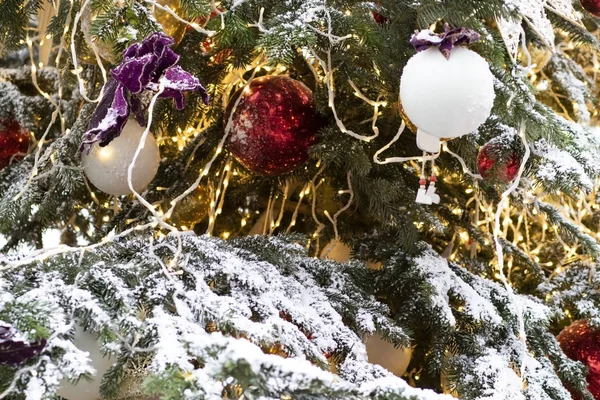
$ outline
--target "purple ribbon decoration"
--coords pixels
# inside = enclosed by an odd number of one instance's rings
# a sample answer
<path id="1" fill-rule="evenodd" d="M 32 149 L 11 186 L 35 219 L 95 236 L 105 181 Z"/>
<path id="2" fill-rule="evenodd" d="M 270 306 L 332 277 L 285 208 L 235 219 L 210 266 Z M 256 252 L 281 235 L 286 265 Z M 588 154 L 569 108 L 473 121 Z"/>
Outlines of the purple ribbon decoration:
<path id="1" fill-rule="evenodd" d="M 28 360 L 38 355 L 46 345 L 46 340 L 42 339 L 33 343 L 27 343 L 21 340 L 14 339 L 14 334 L 10 325 L 0 325 L 0 365 L 6 365 L 16 367 Z"/>
<path id="2" fill-rule="evenodd" d="M 88 151 L 94 143 L 98 142 L 101 147 L 108 145 L 111 141 L 120 135 L 132 111 L 136 119 L 141 126 L 146 126 L 146 107 L 143 100 L 146 92 L 158 92 L 160 83 L 165 87 L 159 97 L 172 98 L 178 110 L 184 109 L 185 103 L 184 91 L 200 91 L 204 103 L 208 104 L 209 98 L 205 89 L 200 83 L 198 79 L 177 65 L 180 58 L 170 47 L 174 44 L 174 39 L 160 32 L 155 32 L 141 42 L 129 46 L 123 53 L 123 59 L 117 67 L 111 70 L 111 78 L 106 84 L 103 96 L 91 119 L 83 142 L 80 151 L 87 147 Z"/>
<path id="3" fill-rule="evenodd" d="M 457 28 L 451 29 L 447 22 L 444 26 L 444 33 L 436 34 L 430 30 L 424 30 L 415 32 L 410 41 L 414 48 L 419 52 L 426 50 L 432 47 L 437 46 L 446 59 L 450 58 L 451 52 L 455 46 L 472 44 L 480 39 L 480 35 L 476 31 L 466 28 Z"/>

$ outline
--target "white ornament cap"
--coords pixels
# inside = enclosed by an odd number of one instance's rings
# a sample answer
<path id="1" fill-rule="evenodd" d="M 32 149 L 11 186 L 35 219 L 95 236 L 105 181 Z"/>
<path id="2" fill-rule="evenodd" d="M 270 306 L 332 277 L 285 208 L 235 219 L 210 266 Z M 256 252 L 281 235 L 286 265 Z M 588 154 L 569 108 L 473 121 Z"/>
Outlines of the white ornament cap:
<path id="1" fill-rule="evenodd" d="M 438 137 L 432 135 L 425 132 L 418 128 L 417 135 L 417 144 L 418 148 L 425 152 L 432 153 L 439 153 L 441 145 Z"/>

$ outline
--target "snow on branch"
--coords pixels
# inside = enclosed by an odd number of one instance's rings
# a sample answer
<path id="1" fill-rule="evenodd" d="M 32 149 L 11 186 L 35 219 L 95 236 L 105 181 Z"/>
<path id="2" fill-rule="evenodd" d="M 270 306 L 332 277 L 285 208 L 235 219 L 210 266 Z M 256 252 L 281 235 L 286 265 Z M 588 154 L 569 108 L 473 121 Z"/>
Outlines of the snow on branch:
<path id="1" fill-rule="evenodd" d="M 423 394 L 381 368 L 368 364 L 361 336 L 381 331 L 398 343 L 408 343 L 408 337 L 389 317 L 387 308 L 354 281 L 364 267 L 361 263 L 345 265 L 307 257 L 303 247 L 277 238 L 253 237 L 227 243 L 215 238 L 190 236 L 183 237 L 184 260 L 183 273 L 177 278 L 165 274 L 161 267 L 173 254 L 175 238 L 169 237 L 149 245 L 142 236 L 132 236 L 88 251 L 80 261 L 79 254 L 71 253 L 55 256 L 17 270 L 0 278 L 0 286 L 6 294 L 0 297 L 0 320 L 17 326 L 20 332 L 29 332 L 28 324 L 44 326 L 47 343 L 39 358 L 22 365 L 21 369 L 34 365 L 39 375 L 23 374 L 14 389 L 17 393 L 32 385 L 47 393 L 55 391 L 61 379 L 77 380 L 80 375 L 91 373 L 89 359 L 71 342 L 75 325 L 82 325 L 100 334 L 101 349 L 109 353 L 118 354 L 120 364 L 151 353 L 151 376 L 146 377 L 158 394 L 174 372 L 187 378 L 179 381 L 192 396 L 220 398 L 226 387 L 238 386 L 259 396 L 273 397 L 278 393 L 300 394 L 309 389 L 328 398 L 362 398 L 367 389 L 360 388 L 377 378 L 386 377 L 388 391 L 401 399 L 432 399 L 433 393 Z M 343 364 L 349 378 L 361 374 L 361 382 L 345 380 L 327 371 L 330 357 L 336 354 L 345 356 Z M 32 304 L 38 305 L 27 322 L 15 323 L 16 315 L 23 316 L 26 308 Z M 36 279 L 25 279 L 33 273 Z"/>

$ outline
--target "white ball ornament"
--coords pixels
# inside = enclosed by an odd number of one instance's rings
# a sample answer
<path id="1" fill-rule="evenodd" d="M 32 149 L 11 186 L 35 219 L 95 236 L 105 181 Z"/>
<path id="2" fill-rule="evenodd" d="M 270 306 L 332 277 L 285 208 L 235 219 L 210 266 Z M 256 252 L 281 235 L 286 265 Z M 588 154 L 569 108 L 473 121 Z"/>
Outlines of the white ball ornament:
<path id="1" fill-rule="evenodd" d="M 471 133 L 487 120 L 491 112 L 495 96 L 494 87 L 494 78 L 485 59 L 476 53 L 464 47 L 454 47 L 448 60 L 437 47 L 432 47 L 413 56 L 405 66 L 401 80 L 400 89 L 401 101 L 407 116 L 417 127 L 417 145 L 421 150 L 432 153 L 440 152 L 440 138 L 456 138 Z"/>
<path id="2" fill-rule="evenodd" d="M 368 337 L 365 342 L 369 363 L 380 365 L 398 377 L 402 377 L 406 371 L 411 360 L 412 354 L 412 348 L 410 347 L 405 348 L 399 347 L 397 348 L 391 343 L 382 338 L 379 334 L 376 334 Z"/>
<path id="3" fill-rule="evenodd" d="M 75 385 L 66 380 L 62 381 L 57 392 L 58 395 L 68 400 L 97 400 L 101 399 L 100 390 L 100 386 L 103 375 L 109 370 L 116 361 L 116 358 L 103 357 L 98 340 L 97 335 L 84 331 L 82 327 L 77 325 L 74 339 L 74 343 L 77 348 L 88 353 L 92 366 L 96 371 L 91 381 L 81 378 Z"/>
<path id="4" fill-rule="evenodd" d="M 84 151 L 82 155 L 82 164 L 85 175 L 94 186 L 106 193 L 113 195 L 125 195 L 133 193 L 128 185 L 128 169 L 133 160 L 141 140 L 145 128 L 140 126 L 135 120 L 128 120 L 120 136 L 111 141 L 107 146 L 101 147 L 96 144 L 92 146 L 89 152 Z M 160 161 L 159 148 L 153 135 L 148 133 L 142 149 L 137 158 L 132 173 L 132 185 L 136 192 L 141 193 L 154 178 L 157 172 Z"/>

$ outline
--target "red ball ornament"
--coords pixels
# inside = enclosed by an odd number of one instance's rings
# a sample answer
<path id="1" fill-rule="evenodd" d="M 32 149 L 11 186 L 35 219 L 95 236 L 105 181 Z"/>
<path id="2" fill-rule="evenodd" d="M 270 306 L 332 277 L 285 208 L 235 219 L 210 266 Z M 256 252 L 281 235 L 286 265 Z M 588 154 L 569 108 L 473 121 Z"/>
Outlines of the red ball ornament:
<path id="1" fill-rule="evenodd" d="M 515 152 L 509 149 L 508 154 L 501 144 L 497 143 L 488 143 L 481 147 L 477 160 L 478 172 L 484 179 L 489 180 L 495 178 L 505 183 L 509 183 L 517 176 L 521 163 L 521 158 L 518 152 Z"/>
<path id="2" fill-rule="evenodd" d="M 211 13 L 207 16 L 197 18 L 195 22 L 197 24 L 200 26 L 204 27 L 208 21 L 212 20 L 215 17 L 225 12 L 226 11 L 221 5 L 217 6 L 217 10 L 212 10 Z M 190 31 L 195 29 L 190 25 L 187 26 L 187 31 Z"/>
<path id="3" fill-rule="evenodd" d="M 309 147 L 317 141 L 316 133 L 323 123 L 317 114 L 312 92 L 303 83 L 286 76 L 265 76 L 253 80 L 248 87 L 235 94 L 231 101 L 225 114 L 225 126 L 236 100 L 241 95 L 241 99 L 231 118 L 232 122 L 228 145 L 229 149 L 240 163 L 255 174 L 273 176 L 291 172 L 307 161 Z"/>
<path id="4" fill-rule="evenodd" d="M 388 23 L 389 21 L 389 19 L 375 11 L 371 11 L 372 16 L 376 23 L 380 25 L 384 25 Z"/>
<path id="5" fill-rule="evenodd" d="M 581 4 L 586 11 L 593 15 L 597 17 L 600 17 L 600 0 L 580 0 Z"/>
<path id="6" fill-rule="evenodd" d="M 557 338 L 564 353 L 570 358 L 584 363 L 589 369 L 587 377 L 588 389 L 592 394 L 596 400 L 600 400 L 600 330 L 591 328 L 587 320 L 579 320 L 574 322 L 560 333 Z"/>
<path id="7" fill-rule="evenodd" d="M 17 158 L 19 155 L 27 153 L 29 146 L 29 133 L 22 128 L 17 121 L 11 119 L 6 121 L 0 120 L 0 169 L 4 168 Z"/>
<path id="8" fill-rule="evenodd" d="M 386 17 L 380 14 L 379 11 L 381 9 L 381 5 L 380 1 L 375 3 L 376 9 L 371 11 L 371 15 L 377 24 L 382 25 L 389 23 L 389 19 Z"/>

